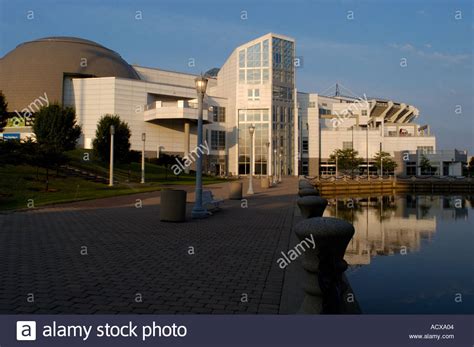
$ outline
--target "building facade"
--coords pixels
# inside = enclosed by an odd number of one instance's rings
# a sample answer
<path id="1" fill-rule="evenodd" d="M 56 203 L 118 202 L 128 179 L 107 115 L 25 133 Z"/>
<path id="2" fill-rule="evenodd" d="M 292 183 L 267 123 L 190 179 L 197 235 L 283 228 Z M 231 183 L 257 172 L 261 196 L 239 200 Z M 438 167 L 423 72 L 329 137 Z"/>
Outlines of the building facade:
<path id="1" fill-rule="evenodd" d="M 428 125 L 420 125 L 414 122 L 420 112 L 414 106 L 387 100 L 335 96 L 331 97 L 297 91 L 295 64 L 295 40 L 287 36 L 269 33 L 237 47 L 219 69 L 215 68 L 209 71 L 209 81 L 204 104 L 204 138 L 211 152 L 204 160 L 206 172 L 219 175 L 248 175 L 252 164 L 255 174 L 260 175 L 330 175 L 335 173 L 335 164 L 328 159 L 335 149 L 354 148 L 365 161 L 360 170 L 374 172 L 373 156 L 381 149 L 398 158 L 405 152 L 425 151 L 436 154 L 436 141 Z M 197 123 L 198 115 L 195 82 L 196 75 L 128 64 L 115 52 L 92 41 L 67 37 L 51 37 L 23 43 L 0 60 L 0 88 L 6 96 L 12 118 L 2 136 L 8 138 L 17 135 L 22 138 L 32 136 L 31 123 L 34 119 L 34 112 L 47 102 L 55 102 L 75 108 L 78 122 L 82 127 L 82 135 L 78 145 L 84 148 L 91 148 L 99 118 L 106 114 L 116 114 L 131 127 L 131 148 L 139 151 L 142 147 L 142 133 L 146 134 L 145 148 L 147 156 L 158 156 L 163 153 L 187 156 L 197 145 Z M 251 125 L 255 126 L 254 145 L 251 147 L 249 129 Z M 399 173 L 406 172 L 405 163 L 400 161 Z M 252 147 L 254 161 L 250 160 Z"/>

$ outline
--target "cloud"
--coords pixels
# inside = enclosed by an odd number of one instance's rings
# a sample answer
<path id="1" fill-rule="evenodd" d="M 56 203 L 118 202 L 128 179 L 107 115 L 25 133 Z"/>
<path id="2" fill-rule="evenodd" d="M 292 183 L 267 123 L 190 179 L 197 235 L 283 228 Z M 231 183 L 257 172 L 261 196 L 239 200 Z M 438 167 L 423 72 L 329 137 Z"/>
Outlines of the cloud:
<path id="1" fill-rule="evenodd" d="M 429 52 L 423 50 L 415 47 L 414 45 L 408 43 L 402 44 L 395 43 L 391 43 L 388 47 L 399 50 L 403 52 L 408 52 L 416 55 L 422 58 L 438 61 L 442 63 L 451 64 L 461 64 L 471 59 L 471 54 L 453 54 L 438 52 L 437 51 Z M 427 48 L 432 48 L 430 43 L 423 45 Z"/>

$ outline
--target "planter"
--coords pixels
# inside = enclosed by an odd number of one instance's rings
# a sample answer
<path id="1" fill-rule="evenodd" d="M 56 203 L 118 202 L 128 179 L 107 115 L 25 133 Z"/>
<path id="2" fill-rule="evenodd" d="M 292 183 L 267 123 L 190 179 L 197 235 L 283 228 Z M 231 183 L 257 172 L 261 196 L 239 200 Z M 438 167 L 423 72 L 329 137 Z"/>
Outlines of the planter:
<path id="1" fill-rule="evenodd" d="M 187 195 L 186 191 L 182 190 L 176 190 L 166 189 L 161 191 L 160 216 L 160 221 L 173 222 L 184 222 L 186 219 L 186 201 Z"/>

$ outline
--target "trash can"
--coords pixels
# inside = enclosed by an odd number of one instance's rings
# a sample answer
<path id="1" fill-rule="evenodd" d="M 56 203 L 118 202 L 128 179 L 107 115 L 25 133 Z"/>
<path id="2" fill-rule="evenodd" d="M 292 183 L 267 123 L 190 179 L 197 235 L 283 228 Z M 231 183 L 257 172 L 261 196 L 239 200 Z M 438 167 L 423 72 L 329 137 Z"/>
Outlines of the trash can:
<path id="1" fill-rule="evenodd" d="M 241 200 L 242 198 L 242 189 L 243 185 L 242 182 L 230 182 L 229 187 L 229 199 L 234 200 Z"/>
<path id="2" fill-rule="evenodd" d="M 262 177 L 261 180 L 261 188 L 266 189 L 270 187 L 269 177 Z"/>
<path id="3" fill-rule="evenodd" d="M 186 218 L 186 203 L 187 193 L 183 190 L 179 190 L 165 189 L 161 191 L 160 216 L 160 220 L 168 222 L 184 222 Z"/>

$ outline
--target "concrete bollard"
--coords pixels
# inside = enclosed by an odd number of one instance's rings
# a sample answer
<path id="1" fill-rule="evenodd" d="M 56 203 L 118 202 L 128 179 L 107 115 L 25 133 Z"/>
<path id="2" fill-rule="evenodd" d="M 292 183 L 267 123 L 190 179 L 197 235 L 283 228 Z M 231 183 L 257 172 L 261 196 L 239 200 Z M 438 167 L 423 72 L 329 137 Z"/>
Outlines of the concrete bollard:
<path id="1" fill-rule="evenodd" d="M 266 189 L 268 189 L 270 186 L 269 178 L 267 177 L 263 177 L 259 180 L 261 180 L 261 188 Z"/>
<path id="2" fill-rule="evenodd" d="M 325 209 L 328 205 L 328 201 L 322 197 L 316 196 L 304 196 L 297 199 L 297 204 L 303 217 L 303 218 L 322 217 Z"/>
<path id="3" fill-rule="evenodd" d="M 229 199 L 234 200 L 241 200 L 242 198 L 242 191 L 243 183 L 241 182 L 236 181 L 234 182 L 230 182 L 229 185 Z"/>
<path id="4" fill-rule="evenodd" d="M 310 196 L 319 196 L 319 191 L 313 188 L 302 188 L 304 189 L 299 189 L 298 193 L 299 197 Z"/>
<path id="5" fill-rule="evenodd" d="M 326 217 L 316 217 L 303 220 L 294 227 L 297 236 L 300 241 L 314 239 L 315 247 L 307 249 L 304 253 L 302 263 L 306 273 L 306 282 L 304 285 L 305 296 L 299 312 L 306 314 L 314 314 L 341 313 L 344 308 L 344 300 L 341 294 L 347 291 L 347 285 L 343 279 L 343 274 L 347 267 L 347 263 L 343 258 L 347 246 L 354 234 L 354 227 L 349 223 L 341 219 Z"/>
<path id="6" fill-rule="evenodd" d="M 187 194 L 185 190 L 181 190 L 163 189 L 160 194 L 160 220 L 170 222 L 184 222 L 186 218 L 186 200 Z"/>

